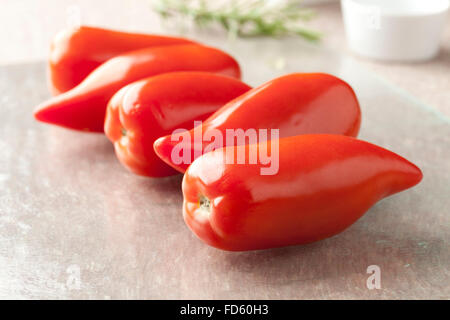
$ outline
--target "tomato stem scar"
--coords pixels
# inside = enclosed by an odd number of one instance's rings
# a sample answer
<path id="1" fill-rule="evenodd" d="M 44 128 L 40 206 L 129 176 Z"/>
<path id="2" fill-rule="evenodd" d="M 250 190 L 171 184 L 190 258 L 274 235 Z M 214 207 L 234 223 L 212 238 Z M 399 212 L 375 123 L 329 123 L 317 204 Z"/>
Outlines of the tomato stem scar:
<path id="1" fill-rule="evenodd" d="M 209 212 L 210 210 L 210 200 L 206 197 L 202 195 L 200 195 L 199 198 L 199 206 L 200 208 Z"/>

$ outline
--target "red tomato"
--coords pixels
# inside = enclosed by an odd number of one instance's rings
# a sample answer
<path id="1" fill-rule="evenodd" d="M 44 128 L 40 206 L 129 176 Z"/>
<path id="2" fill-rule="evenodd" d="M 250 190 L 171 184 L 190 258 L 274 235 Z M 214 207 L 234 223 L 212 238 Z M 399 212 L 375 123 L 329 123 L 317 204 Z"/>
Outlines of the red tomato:
<path id="1" fill-rule="evenodd" d="M 269 142 L 269 150 L 274 150 L 274 141 L 279 144 L 278 170 L 274 175 L 261 175 L 261 169 L 269 166 L 260 164 L 239 164 L 227 163 L 225 154 L 232 148 L 235 155 L 239 152 L 259 152 L 262 146 L 257 144 L 225 147 L 203 155 L 193 162 L 185 174 L 182 186 L 184 198 L 183 211 L 185 221 L 191 230 L 202 240 L 208 244 L 217 248 L 235 251 L 260 249 L 308 243 L 330 237 L 344 230 L 362 216 L 370 207 L 383 198 L 416 185 L 423 178 L 420 169 L 410 162 L 394 153 L 372 144 L 342 135 L 300 135 Z"/>
<path id="2" fill-rule="evenodd" d="M 85 80 L 76 87 L 43 103 L 36 108 L 35 115 L 37 120 L 77 130 L 96 132 L 103 132 L 105 114 L 108 101 L 120 88 L 132 82 L 151 76 L 169 72 L 182 71 L 203 71 L 222 74 L 234 77 L 240 78 L 240 71 L 238 63 L 229 55 L 215 48 L 192 44 L 178 45 L 150 48 L 134 51 L 112 58 L 93 71 Z"/>
<path id="3" fill-rule="evenodd" d="M 312 134 L 321 133 L 357 136 L 361 120 L 361 114 L 358 102 L 354 92 L 347 83 L 331 75 L 318 73 L 308 74 L 295 73 L 272 80 L 252 90 L 230 102 L 211 116 L 200 126 L 190 132 L 158 139 L 154 145 L 157 154 L 166 162 L 180 172 L 184 172 L 191 162 L 184 161 L 180 163 L 173 160 L 173 152 L 179 149 L 187 152 L 192 161 L 206 150 L 212 142 L 205 138 L 197 144 L 194 140 L 195 136 L 210 136 L 212 132 L 219 131 L 225 138 L 227 129 L 259 130 L 268 128 L 279 129 L 279 136 L 284 137 L 302 134 Z M 222 146 L 228 145 L 226 140 Z M 241 143 L 235 141 L 232 145 Z"/>
<path id="4" fill-rule="evenodd" d="M 56 95 L 69 90 L 81 83 L 88 74 L 107 60 L 113 57 L 123 53 L 149 47 L 194 43 L 192 41 L 182 38 L 154 35 L 134 33 L 122 32 L 86 26 L 79 26 L 79 27 L 67 29 L 62 31 L 56 35 L 51 45 L 49 61 L 49 74 L 51 91 Z"/>
<path id="5" fill-rule="evenodd" d="M 108 105 L 104 131 L 115 147 L 116 153 L 121 163 L 133 172 L 144 176 L 159 177 L 179 173 L 158 158 L 153 149 L 153 144 L 156 139 L 169 133 L 178 128 L 192 129 L 195 120 L 203 120 L 229 101 L 251 89 L 249 86 L 237 79 L 221 75 L 201 72 L 173 72 L 151 77 L 131 84 L 123 88 L 113 96 Z"/>

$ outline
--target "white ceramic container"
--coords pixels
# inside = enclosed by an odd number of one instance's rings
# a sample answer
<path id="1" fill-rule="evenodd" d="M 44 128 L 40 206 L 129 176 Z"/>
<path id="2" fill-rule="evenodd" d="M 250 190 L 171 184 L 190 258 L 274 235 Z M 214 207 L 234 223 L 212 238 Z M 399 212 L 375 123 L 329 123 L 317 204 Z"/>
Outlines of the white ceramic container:
<path id="1" fill-rule="evenodd" d="M 350 49 L 360 55 L 376 59 L 398 61 L 420 61 L 433 58 L 438 53 L 442 34 L 449 8 L 449 0 L 341 0 L 343 16 L 347 39 Z"/>

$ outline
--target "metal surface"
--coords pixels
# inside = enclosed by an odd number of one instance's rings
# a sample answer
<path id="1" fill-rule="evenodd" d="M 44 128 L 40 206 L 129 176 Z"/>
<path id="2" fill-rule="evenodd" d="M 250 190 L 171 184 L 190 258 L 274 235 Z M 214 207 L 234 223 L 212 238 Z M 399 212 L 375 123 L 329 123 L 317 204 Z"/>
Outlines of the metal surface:
<path id="1" fill-rule="evenodd" d="M 102 135 L 80 133 L 36 123 L 32 117 L 32 108 L 49 95 L 46 86 L 44 63 L 0 67 L 0 298 L 189 298 L 193 299 L 270 298 L 355 298 L 362 299 L 395 298 L 450 298 L 449 277 L 450 254 L 449 250 L 450 230 L 449 202 L 450 186 L 450 124 L 448 120 L 365 71 L 351 60 L 298 42 L 278 42 L 270 39 L 233 43 L 224 48 L 237 56 L 243 67 L 245 80 L 255 86 L 275 76 L 294 71 L 325 71 L 343 77 L 353 86 L 360 100 L 363 114 L 361 138 L 391 149 L 416 163 L 424 171 L 424 180 L 417 187 L 381 201 L 361 219 L 343 233 L 318 243 L 271 250 L 237 253 L 219 251 L 200 242 L 185 226 L 181 212 L 181 176 L 159 179 L 137 177 L 126 171 L 116 160 L 112 146 Z M 369 290 L 366 284 L 370 265 L 380 266 L 382 288 Z"/>

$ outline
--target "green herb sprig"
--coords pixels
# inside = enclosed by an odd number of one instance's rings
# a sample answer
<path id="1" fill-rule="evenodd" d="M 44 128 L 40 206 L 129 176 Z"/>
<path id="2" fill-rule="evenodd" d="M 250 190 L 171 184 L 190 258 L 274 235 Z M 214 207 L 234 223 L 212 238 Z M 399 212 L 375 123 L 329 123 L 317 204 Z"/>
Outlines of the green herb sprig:
<path id="1" fill-rule="evenodd" d="M 303 27 L 300 23 L 308 21 L 314 16 L 314 12 L 299 5 L 300 0 L 254 0 L 214 1 L 198 0 L 158 0 L 155 5 L 155 10 L 164 18 L 170 18 L 176 16 L 182 16 L 191 19 L 196 24 L 200 26 L 206 26 L 215 23 L 223 27 L 232 36 L 248 37 L 251 36 L 270 36 L 275 37 L 287 35 L 298 35 L 310 41 L 316 41 L 321 37 L 320 33 Z"/>

